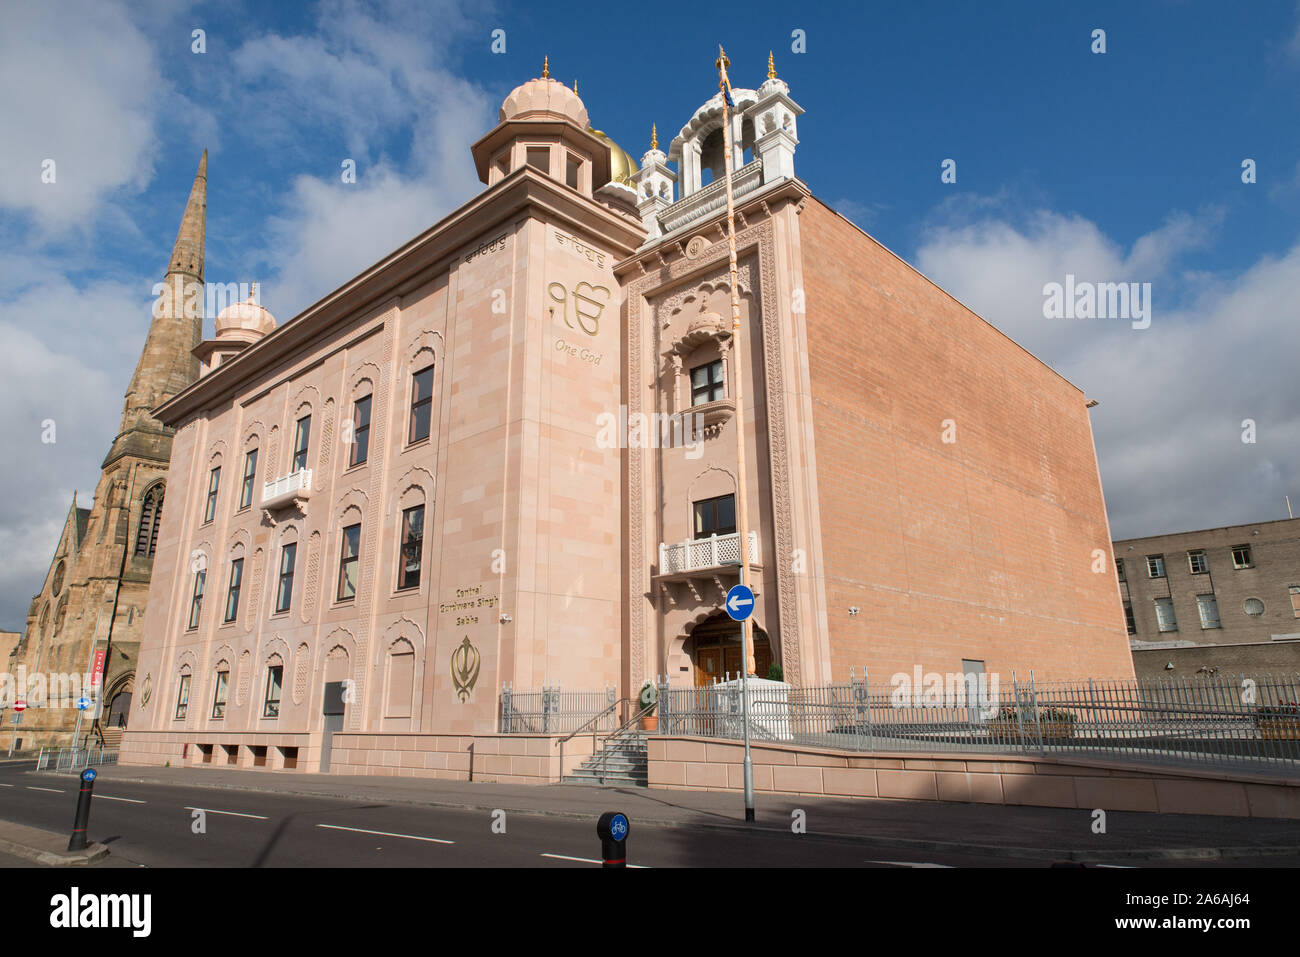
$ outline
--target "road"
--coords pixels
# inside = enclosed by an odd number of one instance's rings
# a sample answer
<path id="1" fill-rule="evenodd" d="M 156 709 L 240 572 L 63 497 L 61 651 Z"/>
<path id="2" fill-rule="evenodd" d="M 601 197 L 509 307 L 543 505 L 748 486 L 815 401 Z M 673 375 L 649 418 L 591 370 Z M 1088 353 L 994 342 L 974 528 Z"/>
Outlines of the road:
<path id="1" fill-rule="evenodd" d="M 504 818 L 504 834 L 490 812 L 270 793 L 113 781 L 111 769 L 97 781 L 89 832 L 90 840 L 108 844 L 113 852 L 100 866 L 191 867 L 594 867 L 601 850 L 593 821 L 511 812 Z M 973 854 L 922 851 L 904 846 L 892 849 L 782 832 L 655 825 L 633 820 L 628 846 L 629 865 L 654 868 L 717 866 L 932 868 L 996 866 L 1043 867 L 1049 862 Z M 26 767 L 0 766 L 0 818 L 63 833 L 71 827 L 79 784 L 75 775 L 32 774 Z M 1296 858 L 1262 857 L 1255 861 L 1213 862 L 1229 865 L 1297 866 Z"/>

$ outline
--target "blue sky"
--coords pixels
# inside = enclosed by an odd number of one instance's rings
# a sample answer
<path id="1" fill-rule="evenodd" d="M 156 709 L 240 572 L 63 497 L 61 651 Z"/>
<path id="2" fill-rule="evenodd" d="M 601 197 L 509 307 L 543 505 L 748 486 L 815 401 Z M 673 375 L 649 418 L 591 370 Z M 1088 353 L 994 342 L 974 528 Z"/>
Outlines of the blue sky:
<path id="1" fill-rule="evenodd" d="M 684 28 L 679 8 L 564 4 L 105 2 L 7 6 L 0 44 L 0 83 L 21 93 L 0 103 L 0 330 L 7 340 L 3 437 L 14 454 L 0 472 L 0 546 L 13 558 L 0 575 L 0 627 L 19 627 L 46 568 L 74 487 L 88 504 L 149 319 L 150 288 L 161 276 L 201 149 L 209 148 L 208 280 L 264 282 L 263 300 L 282 322 L 477 192 L 468 146 L 491 127 L 508 90 L 537 74 L 547 53 L 554 78 L 577 83 L 593 122 L 639 158 L 657 122 L 662 145 L 716 89 L 716 43 L 727 45 L 735 86 L 758 86 L 769 51 L 801 107 L 796 172 L 818 195 L 1101 401 L 1093 420 L 1113 531 L 1118 537 L 1285 517 L 1284 493 L 1300 505 L 1300 395 L 1293 369 L 1300 336 L 1300 5 L 1293 0 L 1233 4 L 1146 0 L 1126 3 L 928 2 L 821 5 L 695 5 Z M 1042 317 L 1042 286 L 1069 273 L 1099 281 L 1152 282 L 1155 317 L 1146 331 L 1113 320 L 1067 323 Z M 42 159 L 57 160 L 58 184 L 39 183 Z M 340 183 L 339 163 L 356 159 L 358 183 Z M 940 182 L 940 162 L 956 159 L 957 183 Z M 1258 183 L 1242 184 L 1241 161 L 1256 160 Z M 1257 421 L 1257 442 L 1241 443 L 1242 420 Z M 1091 53 L 1093 29 L 1106 30 L 1106 54 Z M 42 421 L 57 422 L 57 443 L 40 442 Z M 505 30 L 506 54 L 491 53 L 492 30 Z M 206 53 L 192 53 L 191 30 L 206 31 Z M 793 52 L 793 31 L 804 31 L 807 52 Z"/>

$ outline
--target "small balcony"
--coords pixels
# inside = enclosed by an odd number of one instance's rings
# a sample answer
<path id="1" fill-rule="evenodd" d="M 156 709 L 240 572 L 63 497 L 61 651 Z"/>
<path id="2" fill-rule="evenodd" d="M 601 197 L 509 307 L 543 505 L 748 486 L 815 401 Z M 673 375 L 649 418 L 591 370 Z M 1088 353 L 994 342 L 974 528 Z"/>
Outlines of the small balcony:
<path id="1" fill-rule="evenodd" d="M 738 532 L 672 544 L 660 543 L 658 577 L 683 576 L 698 572 L 713 571 L 728 565 L 733 565 L 741 560 L 740 545 L 740 534 Z M 752 529 L 749 533 L 749 564 L 756 567 L 759 563 L 758 532 Z"/>
<path id="2" fill-rule="evenodd" d="M 312 485 L 312 470 L 303 469 L 265 484 L 260 506 L 265 509 L 276 509 L 294 502 L 309 498 Z"/>

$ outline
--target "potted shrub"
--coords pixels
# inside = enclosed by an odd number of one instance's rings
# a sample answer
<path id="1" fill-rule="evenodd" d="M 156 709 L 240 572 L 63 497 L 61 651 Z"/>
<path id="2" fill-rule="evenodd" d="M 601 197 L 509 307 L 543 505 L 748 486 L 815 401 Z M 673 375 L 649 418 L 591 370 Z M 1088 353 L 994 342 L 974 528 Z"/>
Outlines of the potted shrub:
<path id="1" fill-rule="evenodd" d="M 1056 708 L 1046 708 L 1039 712 L 1039 723 L 1042 740 L 1050 740 L 1068 739 L 1073 737 L 1076 715 L 1071 712 Z"/>
<path id="2" fill-rule="evenodd" d="M 1038 713 L 1036 726 L 1033 709 L 1010 706 L 1002 709 L 988 725 L 991 734 L 998 739 L 1018 740 L 1022 734 L 1025 741 L 1032 741 L 1040 734 L 1043 741 L 1073 738 L 1076 714 L 1057 708 L 1043 708 Z"/>
<path id="3" fill-rule="evenodd" d="M 1271 706 L 1261 706 L 1255 709 L 1253 720 L 1259 736 L 1264 739 L 1287 740 L 1300 740 L 1300 702 L 1280 702 Z"/>
<path id="4" fill-rule="evenodd" d="M 654 712 L 657 704 L 657 690 L 655 684 L 647 679 L 640 690 L 639 703 L 640 708 L 647 709 L 640 719 L 640 726 L 642 730 L 653 732 L 657 730 L 658 719 Z"/>

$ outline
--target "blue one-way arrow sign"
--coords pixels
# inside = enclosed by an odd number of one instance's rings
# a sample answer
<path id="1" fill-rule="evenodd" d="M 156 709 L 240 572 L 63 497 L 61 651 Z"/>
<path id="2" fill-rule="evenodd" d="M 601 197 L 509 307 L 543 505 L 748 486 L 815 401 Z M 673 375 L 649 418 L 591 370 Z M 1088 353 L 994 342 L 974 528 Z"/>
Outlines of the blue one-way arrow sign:
<path id="1" fill-rule="evenodd" d="M 744 621 L 752 615 L 754 607 L 754 594 L 750 588 L 742 584 L 737 584 L 729 590 L 726 597 L 725 606 L 728 614 L 733 620 Z"/>

